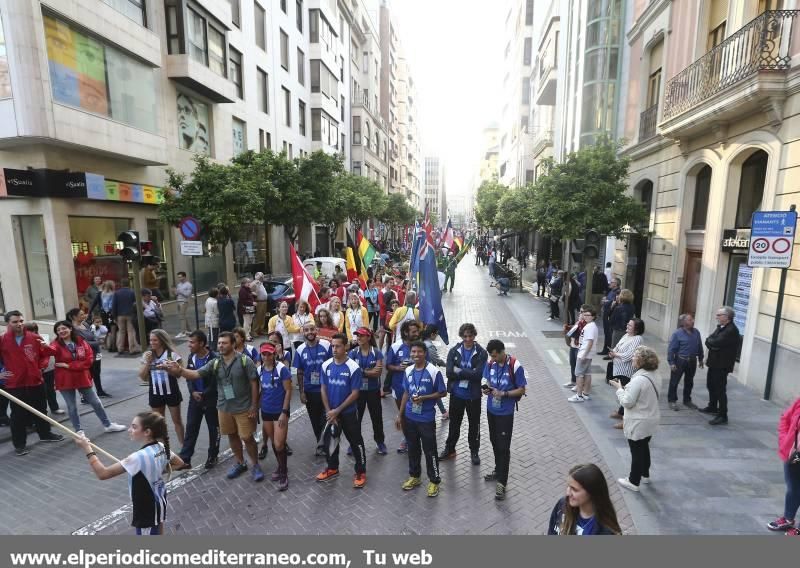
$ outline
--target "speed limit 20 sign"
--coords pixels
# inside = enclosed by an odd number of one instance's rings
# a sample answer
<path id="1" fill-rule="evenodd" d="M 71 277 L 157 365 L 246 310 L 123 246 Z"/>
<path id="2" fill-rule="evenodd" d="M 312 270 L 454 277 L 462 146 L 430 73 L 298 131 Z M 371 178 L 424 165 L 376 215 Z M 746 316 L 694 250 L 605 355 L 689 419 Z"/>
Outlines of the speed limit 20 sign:
<path id="1" fill-rule="evenodd" d="M 748 263 L 749 267 L 778 268 L 788 268 L 791 263 L 797 219 L 797 213 L 793 211 L 763 211 L 754 213 L 752 217 L 752 225 Z"/>

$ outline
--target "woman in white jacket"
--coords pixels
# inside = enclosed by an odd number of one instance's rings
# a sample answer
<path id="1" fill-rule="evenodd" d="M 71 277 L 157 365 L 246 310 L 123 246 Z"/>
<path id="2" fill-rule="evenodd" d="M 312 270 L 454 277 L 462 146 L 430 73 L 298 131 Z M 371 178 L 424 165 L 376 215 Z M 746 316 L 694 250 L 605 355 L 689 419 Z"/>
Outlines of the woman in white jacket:
<path id="1" fill-rule="evenodd" d="M 616 480 L 623 487 L 638 493 L 640 483 L 650 484 L 650 468 L 651 464 L 649 444 L 658 427 L 660 416 L 656 371 L 659 363 L 658 357 L 655 351 L 649 347 L 641 346 L 634 351 L 633 362 L 634 373 L 629 383 L 623 388 L 618 381 L 613 380 L 608 383 L 616 389 L 617 398 L 625 410 L 623 421 L 623 430 L 631 451 L 631 468 L 629 477 Z"/>

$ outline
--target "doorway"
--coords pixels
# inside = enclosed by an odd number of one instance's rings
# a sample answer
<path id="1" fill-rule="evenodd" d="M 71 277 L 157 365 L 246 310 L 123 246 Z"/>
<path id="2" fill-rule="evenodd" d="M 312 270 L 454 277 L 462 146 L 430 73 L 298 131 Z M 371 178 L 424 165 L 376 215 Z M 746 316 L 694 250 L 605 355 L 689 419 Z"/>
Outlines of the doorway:
<path id="1" fill-rule="evenodd" d="M 629 239 L 627 247 L 628 249 L 627 264 L 625 278 L 625 286 L 629 288 L 634 294 L 634 300 L 635 316 L 641 317 L 646 280 L 646 267 L 649 238 L 638 235 L 632 235 Z"/>
<path id="2" fill-rule="evenodd" d="M 702 265 L 702 252 L 698 251 L 687 251 L 687 255 L 684 273 L 680 313 L 696 315 L 697 297 L 700 281 L 700 273 Z"/>

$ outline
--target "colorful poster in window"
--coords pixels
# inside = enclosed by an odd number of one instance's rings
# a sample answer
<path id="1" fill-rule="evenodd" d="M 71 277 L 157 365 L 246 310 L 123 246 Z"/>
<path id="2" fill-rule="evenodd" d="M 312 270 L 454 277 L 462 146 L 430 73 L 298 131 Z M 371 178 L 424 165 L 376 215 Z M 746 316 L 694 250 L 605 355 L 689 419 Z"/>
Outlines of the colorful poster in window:
<path id="1" fill-rule="evenodd" d="M 753 269 L 745 263 L 741 263 L 738 268 L 734 297 L 733 306 L 735 313 L 734 322 L 742 335 L 744 335 L 749 306 L 752 279 Z"/>
<path id="2" fill-rule="evenodd" d="M 209 135 L 210 131 L 208 105 L 192 98 L 182 93 L 178 93 L 177 98 L 178 124 L 179 148 L 201 154 L 210 155 Z"/>

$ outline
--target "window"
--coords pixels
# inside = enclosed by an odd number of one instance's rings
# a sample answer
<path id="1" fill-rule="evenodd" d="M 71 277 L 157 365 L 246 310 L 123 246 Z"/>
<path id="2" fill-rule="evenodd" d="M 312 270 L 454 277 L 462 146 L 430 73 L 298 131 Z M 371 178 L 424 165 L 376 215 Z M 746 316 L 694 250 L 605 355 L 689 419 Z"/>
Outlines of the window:
<path id="1" fill-rule="evenodd" d="M 266 134 L 265 130 L 261 129 L 259 129 L 259 151 L 262 152 L 266 149 Z"/>
<path id="2" fill-rule="evenodd" d="M 525 26 L 529 26 L 533 25 L 534 1 L 535 0 L 526 0 L 525 21 Z"/>
<path id="3" fill-rule="evenodd" d="M 760 210 L 762 202 L 768 161 L 768 155 L 762 150 L 758 150 L 743 163 L 741 173 L 735 228 L 750 228 L 752 214 L 756 211 Z"/>
<path id="4" fill-rule="evenodd" d="M 242 54 L 232 47 L 229 47 L 229 79 L 235 84 L 237 96 L 240 99 L 244 99 L 244 95 L 242 77 Z"/>
<path id="5" fill-rule="evenodd" d="M 260 133 L 262 133 L 260 143 L 260 147 L 262 151 L 266 149 L 267 150 L 272 150 L 271 137 L 271 133 L 267 131 L 261 130 L 260 129 Z"/>
<path id="6" fill-rule="evenodd" d="M 524 42 L 523 59 L 523 64 L 527 66 L 531 65 L 532 51 L 532 38 L 525 38 Z"/>
<path id="7" fill-rule="evenodd" d="M 288 156 L 290 160 L 293 159 L 293 146 L 290 142 L 288 145 Z"/>
<path id="8" fill-rule="evenodd" d="M 216 73 L 224 77 L 226 75 L 225 70 L 225 36 L 214 28 L 209 26 L 207 31 L 208 35 L 208 67 Z"/>
<path id="9" fill-rule="evenodd" d="M 311 109 L 312 129 L 312 141 L 321 141 L 321 117 L 322 111 L 319 109 Z"/>
<path id="10" fill-rule="evenodd" d="M 352 116 L 352 125 L 353 145 L 361 145 L 361 118 L 358 116 Z"/>
<path id="11" fill-rule="evenodd" d="M 297 28 L 302 34 L 303 30 L 303 4 L 302 0 L 296 0 L 296 22 Z"/>
<path id="12" fill-rule="evenodd" d="M 310 64 L 311 74 L 311 92 L 314 93 L 320 92 L 324 95 L 338 101 L 338 78 L 319 60 L 311 60 Z"/>
<path id="13" fill-rule="evenodd" d="M 233 24 L 237 27 L 241 27 L 240 0 L 228 0 L 231 8 L 231 20 Z"/>
<path id="14" fill-rule="evenodd" d="M 341 150 L 344 155 L 345 151 L 346 136 L 343 132 L 341 135 Z"/>
<path id="15" fill-rule="evenodd" d="M 20 237 L 26 268 L 30 303 L 33 311 L 33 319 L 55 319 L 55 308 L 45 230 L 42 216 L 19 216 L 15 218 L 19 225 Z"/>
<path id="16" fill-rule="evenodd" d="M 287 34 L 282 30 L 280 30 L 280 47 L 281 65 L 285 70 L 289 71 L 289 39 Z"/>
<path id="17" fill-rule="evenodd" d="M 0 14 L 0 99 L 10 98 L 12 96 L 9 70 L 5 39 L 4 37 L 2 17 Z"/>
<path id="18" fill-rule="evenodd" d="M 287 0 L 280 0 L 280 5 L 281 9 L 283 12 L 288 14 L 287 9 Z"/>
<path id="19" fill-rule="evenodd" d="M 340 108 L 341 120 L 343 124 L 345 120 L 345 100 L 344 96 L 341 96 L 341 103 Z"/>
<path id="20" fill-rule="evenodd" d="M 319 10 L 315 9 L 309 11 L 309 19 L 310 41 L 312 43 L 319 43 L 319 33 L 320 17 Z"/>
<path id="21" fill-rule="evenodd" d="M 82 109 L 151 132 L 158 132 L 158 99 L 159 93 L 152 68 L 92 36 L 88 35 L 49 15 L 44 15 L 44 23 L 52 91 L 55 102 Z"/>
<path id="22" fill-rule="evenodd" d="M 297 69 L 298 81 L 300 85 L 305 85 L 305 54 L 298 47 L 297 52 Z"/>
<path id="23" fill-rule="evenodd" d="M 353 174 L 360 176 L 361 174 L 361 162 L 359 161 L 354 161 L 352 166 L 353 172 Z"/>
<path id="24" fill-rule="evenodd" d="M 358 45 L 355 40 L 351 40 L 351 61 L 356 69 L 358 69 Z"/>
<path id="25" fill-rule="evenodd" d="M 191 8 L 187 8 L 187 41 L 188 53 L 192 59 L 208 67 L 216 73 L 224 77 L 226 69 L 225 62 L 225 34 L 208 23 L 207 19 Z"/>
<path id="26" fill-rule="evenodd" d="M 694 205 L 692 213 L 692 217 L 691 230 L 704 230 L 706 226 L 706 220 L 708 208 L 708 202 L 710 191 L 710 184 L 712 171 L 710 167 L 706 165 L 698 172 L 696 177 L 694 201 Z"/>
<path id="27" fill-rule="evenodd" d="M 267 73 L 261 69 L 257 67 L 257 79 L 258 107 L 260 111 L 266 114 L 269 114 L 269 78 Z"/>
<path id="28" fill-rule="evenodd" d="M 283 153 L 288 155 L 288 142 L 284 140 L 283 143 L 282 147 L 282 151 Z"/>
<path id="29" fill-rule="evenodd" d="M 660 91 L 661 77 L 661 69 L 659 68 L 649 76 L 648 82 L 647 101 L 646 107 L 649 108 L 657 106 Z"/>
<path id="30" fill-rule="evenodd" d="M 236 156 L 242 153 L 246 150 L 246 127 L 244 122 L 234 117 L 232 120 L 233 150 L 233 156 Z"/>
<path id="31" fill-rule="evenodd" d="M 291 127 L 291 95 L 290 91 L 286 88 L 282 86 L 282 90 L 284 94 L 284 102 L 285 124 L 287 127 Z"/>
<path id="32" fill-rule="evenodd" d="M 168 42 L 167 46 L 169 54 L 177 54 L 181 53 L 180 40 L 181 34 L 180 34 L 177 22 L 177 7 L 169 4 L 166 8 L 167 38 Z"/>
<path id="33" fill-rule="evenodd" d="M 721 43 L 725 38 L 726 27 L 726 23 L 724 20 L 720 25 L 715 28 L 709 33 L 708 42 L 708 49 L 709 51 Z"/>
<path id="34" fill-rule="evenodd" d="M 534 171 L 532 170 L 526 170 L 525 173 L 525 182 L 526 184 L 533 183 L 534 181 Z"/>
<path id="35" fill-rule="evenodd" d="M 193 152 L 210 156 L 210 134 L 209 109 L 208 105 L 193 98 L 179 91 L 177 97 L 178 127 L 179 148 Z"/>
<path id="36" fill-rule="evenodd" d="M 522 103 L 526 105 L 530 103 L 530 78 L 526 77 L 522 79 L 522 87 L 521 85 L 522 93 L 521 99 Z"/>
<path id="37" fill-rule="evenodd" d="M 255 44 L 266 52 L 266 11 L 256 2 L 254 2 L 255 37 Z"/>
<path id="38" fill-rule="evenodd" d="M 144 2 L 144 0 L 102 0 L 107 4 L 119 12 L 143 26 L 146 26 L 146 12 Z"/>
<path id="39" fill-rule="evenodd" d="M 306 136 L 306 104 L 302 101 L 298 99 L 298 117 L 299 131 L 301 135 Z"/>

